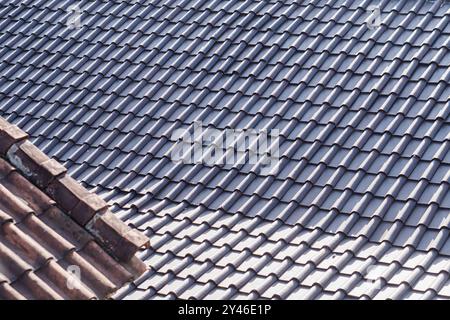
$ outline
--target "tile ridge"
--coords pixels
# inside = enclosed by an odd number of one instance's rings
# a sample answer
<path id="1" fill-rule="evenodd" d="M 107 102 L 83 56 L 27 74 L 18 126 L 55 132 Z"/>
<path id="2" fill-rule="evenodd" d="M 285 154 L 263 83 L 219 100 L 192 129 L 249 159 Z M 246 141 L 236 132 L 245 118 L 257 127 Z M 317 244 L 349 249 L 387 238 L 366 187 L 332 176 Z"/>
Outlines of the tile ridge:
<path id="1" fill-rule="evenodd" d="M 133 272 L 133 276 L 138 277 L 146 270 L 145 264 L 134 255 L 142 248 L 147 248 L 151 245 L 149 239 L 139 231 L 128 226 L 113 214 L 109 209 L 109 205 L 99 196 L 90 192 L 67 174 L 67 169 L 55 160 L 48 157 L 28 140 L 29 135 L 0 116 L 0 157 L 12 164 L 24 177 L 50 197 L 72 220 L 85 229 L 106 252 L 116 260 L 124 264 Z"/>

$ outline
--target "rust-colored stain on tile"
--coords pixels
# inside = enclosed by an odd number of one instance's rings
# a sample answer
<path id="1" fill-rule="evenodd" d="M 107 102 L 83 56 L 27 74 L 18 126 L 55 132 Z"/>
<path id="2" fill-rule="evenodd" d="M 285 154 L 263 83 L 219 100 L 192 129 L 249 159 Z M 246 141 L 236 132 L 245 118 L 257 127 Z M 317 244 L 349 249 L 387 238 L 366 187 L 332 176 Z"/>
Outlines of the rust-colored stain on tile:
<path id="1" fill-rule="evenodd" d="M 148 239 L 119 220 L 109 212 L 107 204 L 97 196 L 89 192 L 67 175 L 64 167 L 54 160 L 50 159 L 27 140 L 27 135 L 19 129 L 0 118 L 0 299 L 90 299 L 107 298 L 126 283 L 134 279 L 145 271 L 146 267 L 135 255 L 140 248 L 149 245 Z"/>

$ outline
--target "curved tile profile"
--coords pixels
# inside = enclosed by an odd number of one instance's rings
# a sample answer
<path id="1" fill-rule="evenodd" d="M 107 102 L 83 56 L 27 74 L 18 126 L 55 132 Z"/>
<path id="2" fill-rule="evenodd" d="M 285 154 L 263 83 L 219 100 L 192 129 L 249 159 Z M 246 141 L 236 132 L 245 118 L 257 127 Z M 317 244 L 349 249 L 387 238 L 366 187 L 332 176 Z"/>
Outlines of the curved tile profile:
<path id="1" fill-rule="evenodd" d="M 52 220 L 69 216 L 96 238 L 101 247 L 123 262 L 145 241 L 123 228 L 113 216 L 152 238 L 152 246 L 137 252 L 148 269 L 142 276 L 119 290 L 114 298 L 135 299 L 186 298 L 241 299 L 450 299 L 450 122 L 450 3 L 446 0 L 229 0 L 59 0 L 13 0 L 0 3 L 0 115 L 30 134 L 30 142 L 19 143 L 11 150 L 7 161 L 33 170 L 7 176 L 15 186 L 25 177 L 57 200 L 66 215 L 50 214 Z M 229 130 L 277 131 L 279 135 L 279 169 L 263 172 L 261 163 L 175 162 L 173 152 L 180 143 L 180 131 L 194 133 L 200 121 L 207 129 L 224 134 Z M 72 247 L 58 236 L 58 249 L 34 247 L 36 263 Z M 47 286 L 47 273 L 63 274 L 50 263 L 39 274 L 31 273 L 21 283 L 37 282 L 36 288 Z M 24 218 L 30 210 L 47 210 L 44 198 L 27 199 L 29 205 L 8 213 Z M 88 277 L 106 292 L 124 275 L 102 277 L 101 272 Z M 21 263 L 8 246 L 0 248 L 1 254 L 17 264 L 17 270 L 29 270 L 31 262 Z M 92 263 L 82 241 L 71 261 L 87 261 L 86 267 Z M 65 169 L 33 152 L 31 143 L 66 167 L 72 178 L 63 173 Z M 11 239 L 29 231 L 9 224 L 8 234 Z M 37 232 L 50 222 L 28 221 Z M 215 148 L 218 154 L 231 154 L 226 145 Z M 77 5 L 81 16 L 71 16 L 70 6 Z M 20 130 L 9 133 L 17 140 L 25 138 Z M 92 198 L 77 183 L 101 196 Z M 98 215 L 108 202 L 112 212 Z M 15 142 L 4 142 L 8 151 Z"/>
<path id="2" fill-rule="evenodd" d="M 130 228 L 111 214 L 105 202 L 95 194 L 90 193 L 66 174 L 66 169 L 56 161 L 49 158 L 27 140 L 27 134 L 0 117 L 0 287 L 0 299 L 89 299 L 109 297 L 117 290 L 143 273 L 147 268 L 135 255 L 139 249 L 149 245 L 149 240 L 137 231 Z M 61 182 L 56 189 L 48 187 Z"/>

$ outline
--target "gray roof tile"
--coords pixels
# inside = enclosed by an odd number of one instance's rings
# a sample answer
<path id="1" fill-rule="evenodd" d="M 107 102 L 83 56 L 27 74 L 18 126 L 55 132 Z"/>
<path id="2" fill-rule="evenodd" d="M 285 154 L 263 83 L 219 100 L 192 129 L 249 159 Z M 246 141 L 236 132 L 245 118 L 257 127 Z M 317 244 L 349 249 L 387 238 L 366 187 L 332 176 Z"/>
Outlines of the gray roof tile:
<path id="1" fill-rule="evenodd" d="M 20 3 L 15 0 L 0 5 L 0 73 L 0 115 L 27 131 L 35 145 L 62 162 L 79 182 L 105 197 L 120 218 L 151 236 L 152 247 L 141 254 L 152 269 L 141 279 L 120 291 L 117 297 L 127 299 L 195 298 L 272 299 L 432 298 L 449 299 L 448 264 L 450 257 L 449 221 L 450 109 L 449 34 L 449 1 L 385 1 L 381 3 L 382 25 L 377 31 L 367 28 L 367 6 L 379 2 L 337 1 L 331 3 L 320 0 L 304 3 L 292 1 L 217 1 L 204 5 L 196 1 L 80 1 L 82 27 L 72 30 L 66 28 L 67 8 L 74 0 Z M 247 163 L 237 167 L 204 164 L 177 164 L 171 161 L 170 148 L 174 146 L 173 130 L 191 128 L 194 121 L 202 121 L 217 129 L 233 128 L 280 129 L 280 171 L 266 176 Z M 380 283 L 368 279 L 367 269 L 378 270 L 380 265 L 387 269 Z"/>

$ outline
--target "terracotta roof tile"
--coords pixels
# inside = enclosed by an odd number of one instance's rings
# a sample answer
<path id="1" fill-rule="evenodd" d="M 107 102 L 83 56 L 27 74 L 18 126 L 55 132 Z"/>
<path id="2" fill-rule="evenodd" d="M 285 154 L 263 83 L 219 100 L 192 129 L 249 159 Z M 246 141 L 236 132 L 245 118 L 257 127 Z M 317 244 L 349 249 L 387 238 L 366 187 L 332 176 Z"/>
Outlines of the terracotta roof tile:
<path id="1" fill-rule="evenodd" d="M 109 212 L 106 202 L 94 194 L 89 192 L 66 174 L 66 169 L 54 160 L 49 158 L 26 139 L 27 135 L 15 126 L 9 124 L 0 117 L 0 201 L 0 299 L 91 299 L 108 297 L 128 282 L 136 278 L 146 270 L 145 266 L 135 255 L 139 249 L 148 246 L 149 239 L 123 223 Z M 89 229 L 83 226 L 89 222 Z"/>

